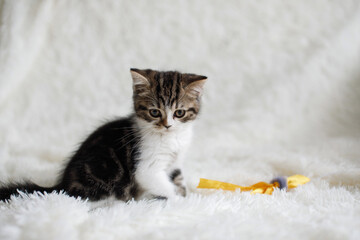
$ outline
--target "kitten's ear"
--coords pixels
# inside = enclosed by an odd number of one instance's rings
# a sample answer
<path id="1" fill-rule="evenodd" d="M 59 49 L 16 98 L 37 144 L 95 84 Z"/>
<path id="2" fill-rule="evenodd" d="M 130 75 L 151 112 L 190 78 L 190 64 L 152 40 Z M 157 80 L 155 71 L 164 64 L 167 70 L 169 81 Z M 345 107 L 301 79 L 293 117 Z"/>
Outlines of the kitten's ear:
<path id="1" fill-rule="evenodd" d="M 183 74 L 183 80 L 185 91 L 191 96 L 197 98 L 201 96 L 203 91 L 203 87 L 208 77 L 199 75 L 191 74 Z"/>
<path id="2" fill-rule="evenodd" d="M 150 83 L 147 77 L 147 71 L 145 70 L 141 70 L 133 68 L 131 68 L 130 71 L 132 76 L 133 82 L 133 87 L 135 90 L 135 87 L 141 85 L 145 86 L 149 86 L 150 84 Z"/>

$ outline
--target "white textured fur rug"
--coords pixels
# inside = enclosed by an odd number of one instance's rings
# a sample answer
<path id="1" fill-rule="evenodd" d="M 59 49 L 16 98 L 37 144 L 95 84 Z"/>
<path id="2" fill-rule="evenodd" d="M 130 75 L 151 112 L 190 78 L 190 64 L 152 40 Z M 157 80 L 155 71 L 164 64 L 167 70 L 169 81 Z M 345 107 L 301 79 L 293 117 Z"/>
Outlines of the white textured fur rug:
<path id="1" fill-rule="evenodd" d="M 209 79 L 206 87 L 202 114 L 195 129 L 195 137 L 186 162 L 185 172 L 190 193 L 187 197 L 169 201 L 131 202 L 105 201 L 96 204 L 68 197 L 64 194 L 32 195 L 13 198 L 9 203 L 0 202 L 0 239 L 292 239 L 360 239 L 360 2 L 356 0 L 330 1 L 326 0 L 290 1 L 273 0 L 195 1 L 16 1 L 0 2 L 0 181 L 28 178 L 44 186 L 54 183 L 57 173 L 80 141 L 104 120 L 127 114 L 131 111 L 131 88 L 130 67 L 185 71 L 207 75 Z M 200 177 L 215 179 L 243 185 L 269 180 L 276 175 L 289 176 L 297 173 L 310 177 L 311 182 L 289 192 L 275 191 L 272 196 L 218 191 L 200 191 L 195 188 Z"/>

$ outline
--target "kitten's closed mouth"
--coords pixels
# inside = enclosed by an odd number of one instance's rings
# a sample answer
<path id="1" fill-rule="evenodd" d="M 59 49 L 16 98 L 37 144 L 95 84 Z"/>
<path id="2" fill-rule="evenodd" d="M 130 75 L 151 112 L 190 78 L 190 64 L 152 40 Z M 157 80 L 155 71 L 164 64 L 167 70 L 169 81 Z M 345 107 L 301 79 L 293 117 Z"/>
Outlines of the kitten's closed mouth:
<path id="1" fill-rule="evenodd" d="M 156 128 L 157 132 L 161 133 L 165 133 L 174 132 L 174 128 L 166 128 L 162 126 L 160 127 L 158 127 Z"/>

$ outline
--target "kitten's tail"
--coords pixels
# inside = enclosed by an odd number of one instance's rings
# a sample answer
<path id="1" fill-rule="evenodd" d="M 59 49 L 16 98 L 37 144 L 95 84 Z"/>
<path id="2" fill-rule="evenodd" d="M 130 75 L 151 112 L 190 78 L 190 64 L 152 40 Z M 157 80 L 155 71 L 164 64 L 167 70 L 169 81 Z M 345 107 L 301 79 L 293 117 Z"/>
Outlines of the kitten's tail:
<path id="1" fill-rule="evenodd" d="M 31 182 L 25 182 L 23 183 L 12 183 L 8 185 L 0 187 L 0 201 L 4 201 L 10 199 L 11 196 L 14 195 L 16 196 L 19 195 L 19 192 L 32 193 L 36 191 L 43 193 L 47 192 L 49 193 L 53 191 L 59 191 L 61 190 L 60 185 L 57 185 L 53 187 L 44 187 L 38 186 L 38 185 Z"/>

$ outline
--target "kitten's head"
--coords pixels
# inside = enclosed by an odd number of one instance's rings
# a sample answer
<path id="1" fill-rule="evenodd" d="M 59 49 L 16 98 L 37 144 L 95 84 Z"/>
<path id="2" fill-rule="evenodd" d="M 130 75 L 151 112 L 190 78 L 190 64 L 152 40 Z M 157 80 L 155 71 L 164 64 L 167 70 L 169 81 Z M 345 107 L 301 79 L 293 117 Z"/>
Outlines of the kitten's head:
<path id="1" fill-rule="evenodd" d="M 183 125 L 196 119 L 200 109 L 200 98 L 202 94 L 204 84 L 207 78 L 204 76 L 192 74 L 183 74 L 175 71 L 161 72 L 148 69 L 144 70 L 135 69 L 131 69 L 131 73 L 133 80 L 133 96 L 135 112 L 138 118 L 142 119 L 149 126 L 160 131 L 171 131 L 179 128 Z"/>

